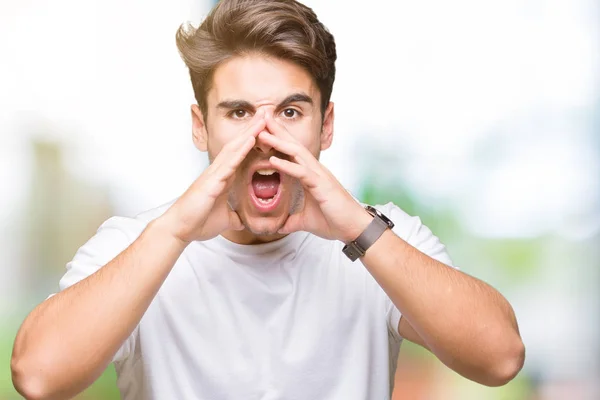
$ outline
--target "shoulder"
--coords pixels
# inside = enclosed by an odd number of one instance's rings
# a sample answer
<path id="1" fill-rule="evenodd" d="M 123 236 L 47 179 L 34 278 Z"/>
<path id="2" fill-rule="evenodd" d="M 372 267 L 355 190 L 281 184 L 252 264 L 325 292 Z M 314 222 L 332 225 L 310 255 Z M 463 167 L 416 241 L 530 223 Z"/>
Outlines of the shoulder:
<path id="1" fill-rule="evenodd" d="M 423 225 L 420 217 L 410 215 L 392 202 L 389 202 L 385 204 L 377 204 L 371 205 L 381 212 L 394 222 L 394 226 L 393 230 L 398 236 L 407 241 L 410 242 L 420 230 Z M 362 203 L 365 207 L 368 204 Z"/>
<path id="2" fill-rule="evenodd" d="M 174 201 L 143 212 L 133 217 L 113 216 L 101 224 L 94 235 L 78 248 L 72 259 L 66 265 L 66 272 L 60 282 L 60 287 L 63 289 L 90 275 L 109 262 L 138 238 L 151 221 L 164 213 Z"/>
<path id="3" fill-rule="evenodd" d="M 99 235 L 108 238 L 113 237 L 117 240 L 122 239 L 132 242 L 137 238 L 150 222 L 164 214 L 175 201 L 176 199 L 150 209 L 146 210 L 132 217 L 122 216 L 114 216 L 107 219 L 99 228 L 95 237 Z"/>
<path id="4" fill-rule="evenodd" d="M 449 265 L 453 264 L 446 250 L 445 246 L 433 232 L 424 224 L 419 216 L 412 216 L 393 203 L 389 202 L 386 204 L 380 204 L 372 205 L 394 222 L 393 232 L 402 239 L 414 247 L 443 263 Z"/>
<path id="5" fill-rule="evenodd" d="M 163 214 L 176 202 L 177 198 L 151 209 L 142 212 L 136 215 L 134 218 L 139 223 L 146 225 Z"/>

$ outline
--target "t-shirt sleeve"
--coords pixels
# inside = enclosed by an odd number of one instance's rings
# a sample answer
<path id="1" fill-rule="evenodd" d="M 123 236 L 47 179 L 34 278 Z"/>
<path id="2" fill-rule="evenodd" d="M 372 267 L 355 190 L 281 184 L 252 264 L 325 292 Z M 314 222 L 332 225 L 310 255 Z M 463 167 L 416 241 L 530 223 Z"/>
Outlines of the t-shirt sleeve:
<path id="1" fill-rule="evenodd" d="M 143 229 L 140 222 L 132 218 L 116 217 L 112 217 L 106 221 L 100 226 L 95 235 L 77 250 L 72 260 L 67 263 L 65 273 L 59 282 L 59 289 L 62 291 L 93 274 L 113 259 L 129 246 L 139 235 Z M 137 327 L 130 336 L 122 345 L 113 357 L 113 362 L 122 360 L 134 349 Z"/>
<path id="2" fill-rule="evenodd" d="M 408 243 L 430 257 L 452 268 L 453 264 L 444 244 L 432 232 L 428 227 L 423 224 L 418 216 L 411 216 L 392 203 L 389 203 L 379 209 L 394 222 L 393 232 Z M 386 298 L 387 318 L 388 326 L 394 337 L 401 339 L 398 329 L 401 314 L 397 307 L 392 303 L 391 299 Z"/>

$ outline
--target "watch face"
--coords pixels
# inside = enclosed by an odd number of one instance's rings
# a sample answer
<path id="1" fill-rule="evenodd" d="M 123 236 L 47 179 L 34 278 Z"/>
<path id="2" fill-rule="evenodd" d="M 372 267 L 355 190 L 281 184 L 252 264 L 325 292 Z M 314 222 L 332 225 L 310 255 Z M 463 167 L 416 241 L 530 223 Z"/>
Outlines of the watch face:
<path id="1" fill-rule="evenodd" d="M 394 228 L 394 223 L 377 209 L 369 205 L 365 207 L 366 210 L 373 215 L 378 217 L 387 224 L 390 229 Z"/>

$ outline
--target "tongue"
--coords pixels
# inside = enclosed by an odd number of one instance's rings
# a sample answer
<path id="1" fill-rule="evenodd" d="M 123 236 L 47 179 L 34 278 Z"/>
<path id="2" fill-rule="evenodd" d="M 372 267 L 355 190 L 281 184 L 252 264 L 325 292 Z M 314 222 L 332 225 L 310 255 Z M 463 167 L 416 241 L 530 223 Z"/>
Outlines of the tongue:
<path id="1" fill-rule="evenodd" d="M 255 174 L 252 181 L 252 185 L 254 193 L 257 198 L 266 199 L 272 198 L 276 195 L 280 182 L 278 174 L 266 175 Z"/>

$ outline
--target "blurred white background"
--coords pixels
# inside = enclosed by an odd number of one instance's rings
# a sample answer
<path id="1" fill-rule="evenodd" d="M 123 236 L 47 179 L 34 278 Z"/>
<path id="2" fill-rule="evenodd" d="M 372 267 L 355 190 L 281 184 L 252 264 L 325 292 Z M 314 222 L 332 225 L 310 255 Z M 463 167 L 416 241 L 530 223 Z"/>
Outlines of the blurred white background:
<path id="1" fill-rule="evenodd" d="M 486 389 L 451 376 L 452 385 L 440 394 L 431 389 L 426 398 L 473 398 L 600 399 L 600 272 L 600 78 L 600 3 L 590 0 L 391 1 L 306 1 L 335 36 L 338 48 L 337 77 L 332 99 L 336 104 L 336 135 L 333 147 L 322 155 L 322 160 L 349 189 L 361 195 L 383 186 L 373 197 L 409 193 L 416 209 L 432 215 L 423 219 L 446 242 L 457 265 L 499 288 L 515 306 L 527 349 L 527 361 L 521 379 L 508 389 Z M 182 193 L 208 162 L 192 145 L 189 106 L 194 100 L 187 72 L 176 50 L 174 33 L 183 21 L 201 22 L 213 1 L 147 1 L 1 0 L 0 5 L 0 319 L 7 322 L 0 332 L 0 398 L 12 398 L 8 360 L 13 337 L 28 310 L 56 289 L 64 265 L 104 219 L 113 214 L 132 215 L 168 201 Z M 437 217 L 441 209 L 458 225 L 450 227 Z"/>

